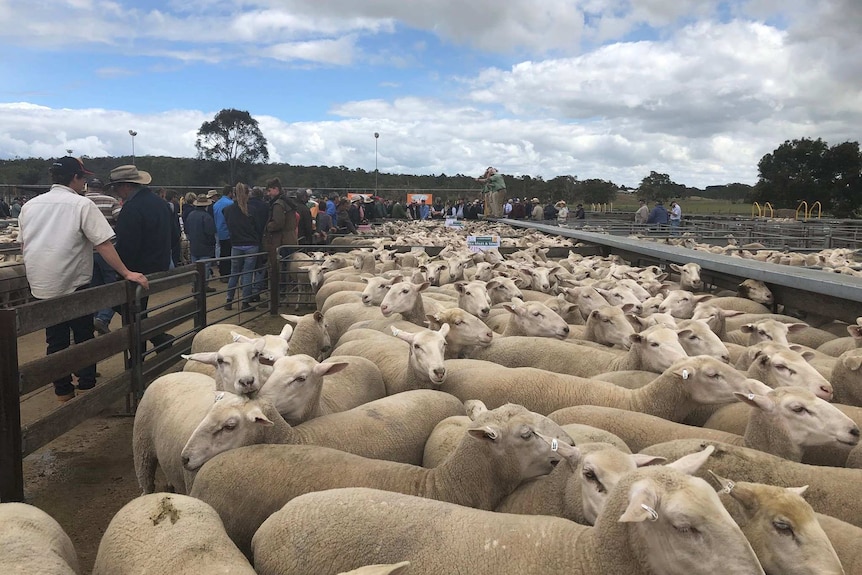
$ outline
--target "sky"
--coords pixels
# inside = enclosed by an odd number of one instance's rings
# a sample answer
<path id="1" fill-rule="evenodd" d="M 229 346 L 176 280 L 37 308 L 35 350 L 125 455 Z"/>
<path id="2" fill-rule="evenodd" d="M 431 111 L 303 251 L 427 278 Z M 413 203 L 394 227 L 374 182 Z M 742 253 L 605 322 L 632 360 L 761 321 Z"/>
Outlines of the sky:
<path id="1" fill-rule="evenodd" d="M 195 157 L 196 130 L 224 107 L 250 111 L 266 137 L 271 161 L 302 165 L 345 166 L 384 173 L 481 175 L 488 165 L 512 176 L 598 178 L 633 187 L 654 170 L 682 185 L 701 187 L 737 182 L 756 184 L 758 161 L 788 139 L 821 138 L 831 145 L 859 140 L 862 119 L 862 0 L 0 0 L 0 159 L 72 155 L 131 159 L 132 154 Z"/>

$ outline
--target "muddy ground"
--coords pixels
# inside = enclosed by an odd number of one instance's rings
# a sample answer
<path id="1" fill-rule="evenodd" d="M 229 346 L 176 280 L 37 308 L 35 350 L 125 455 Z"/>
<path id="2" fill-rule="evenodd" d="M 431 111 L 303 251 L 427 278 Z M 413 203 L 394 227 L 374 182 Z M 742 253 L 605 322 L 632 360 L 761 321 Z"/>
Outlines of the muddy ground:
<path id="1" fill-rule="evenodd" d="M 83 573 L 90 573 L 101 538 L 114 514 L 125 504 L 140 494 L 134 471 L 131 448 L 133 416 L 126 412 L 125 402 L 121 402 L 94 418 L 89 420 L 24 459 L 25 501 L 47 512 L 59 522 L 69 535 L 77 551 Z M 30 421 L 57 407 L 52 385 L 22 398 L 22 422 Z M 38 332 L 19 339 L 19 362 L 24 362 L 45 354 L 44 332 Z M 260 333 L 278 333 L 285 322 L 279 317 L 265 316 L 245 326 Z M 98 370 L 104 378 L 124 368 L 120 356 L 98 364 Z M 161 476 L 157 476 L 156 489 L 164 486 Z M 210 312 L 210 323 L 217 320 L 216 312 Z M 181 361 L 174 368 L 181 369 Z"/>

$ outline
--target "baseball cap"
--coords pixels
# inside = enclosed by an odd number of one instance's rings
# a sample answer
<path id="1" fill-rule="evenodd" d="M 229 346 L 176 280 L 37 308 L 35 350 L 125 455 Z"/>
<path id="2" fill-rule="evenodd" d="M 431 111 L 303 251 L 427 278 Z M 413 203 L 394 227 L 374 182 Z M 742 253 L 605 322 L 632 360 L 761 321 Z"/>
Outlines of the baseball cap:
<path id="1" fill-rule="evenodd" d="M 62 175 L 73 175 L 78 174 L 82 176 L 87 175 L 94 175 L 94 173 L 84 168 L 82 161 L 76 157 L 66 156 L 55 160 L 52 164 L 50 170 L 53 174 Z"/>

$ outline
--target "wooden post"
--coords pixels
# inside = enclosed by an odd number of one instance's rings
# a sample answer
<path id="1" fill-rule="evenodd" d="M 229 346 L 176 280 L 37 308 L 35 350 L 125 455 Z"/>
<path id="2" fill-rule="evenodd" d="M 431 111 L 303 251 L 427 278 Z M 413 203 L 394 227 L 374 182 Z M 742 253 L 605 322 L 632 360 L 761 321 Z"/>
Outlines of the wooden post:
<path id="1" fill-rule="evenodd" d="M 2 310 L 0 314 L 0 502 L 20 502 L 24 500 L 23 483 L 22 441 L 18 365 L 17 331 L 16 312 L 12 310 Z"/>

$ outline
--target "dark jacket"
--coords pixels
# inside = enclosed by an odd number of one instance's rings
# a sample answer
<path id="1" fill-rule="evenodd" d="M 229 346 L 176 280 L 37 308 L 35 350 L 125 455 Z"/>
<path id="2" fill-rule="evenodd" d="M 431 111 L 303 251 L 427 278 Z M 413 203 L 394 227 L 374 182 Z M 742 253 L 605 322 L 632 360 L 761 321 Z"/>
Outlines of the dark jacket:
<path id="1" fill-rule="evenodd" d="M 348 232 L 353 233 L 357 233 L 357 230 L 350 217 L 348 208 L 337 209 L 336 218 L 336 225 L 339 232 L 344 233 Z"/>
<path id="2" fill-rule="evenodd" d="M 197 258 L 204 257 L 215 257 L 216 232 L 214 220 L 204 207 L 196 207 L 187 216 L 185 226 L 185 231 L 190 247 L 190 255 Z"/>
<path id="3" fill-rule="evenodd" d="M 249 197 L 248 202 L 248 210 L 254 221 L 260 238 L 262 239 L 265 233 L 265 229 L 269 214 L 269 206 L 267 202 L 259 198 Z"/>
<path id="4" fill-rule="evenodd" d="M 647 220 L 646 224 L 668 224 L 668 214 L 666 208 L 662 204 L 658 204 L 651 210 Z"/>
<path id="5" fill-rule="evenodd" d="M 312 217 L 311 212 L 307 205 L 299 201 L 296 205 L 296 211 L 299 217 L 298 222 L 298 228 L 297 235 L 299 244 L 311 244 L 314 234 L 313 218 Z"/>
<path id="6" fill-rule="evenodd" d="M 165 201 L 148 188 L 144 187 L 139 189 L 131 198 L 125 201 L 116 222 L 116 249 L 126 267 L 131 270 L 146 274 L 169 270 L 171 260 L 171 247 L 174 241 L 178 242 L 180 237 L 173 238 L 174 229 L 171 222 L 172 210 L 167 206 Z"/>
<path id="7" fill-rule="evenodd" d="M 260 246 L 261 242 L 261 237 L 258 231 L 260 226 L 255 222 L 250 209 L 248 215 L 243 214 L 236 201 L 225 208 L 223 212 L 228 229 L 230 234 L 232 246 Z"/>
<path id="8" fill-rule="evenodd" d="M 275 251 L 280 245 L 297 245 L 297 224 L 296 211 L 290 205 L 284 196 L 281 195 L 270 201 L 269 212 L 269 216 L 266 225 L 264 237 L 263 241 L 264 247 L 267 251 Z"/>
<path id="9" fill-rule="evenodd" d="M 544 220 L 555 220 L 557 216 L 557 210 L 552 203 L 548 203 L 543 210 L 543 216 Z"/>
<path id="10" fill-rule="evenodd" d="M 526 215 L 524 203 L 516 202 L 513 205 L 512 210 L 510 216 L 513 219 L 524 219 Z"/>

